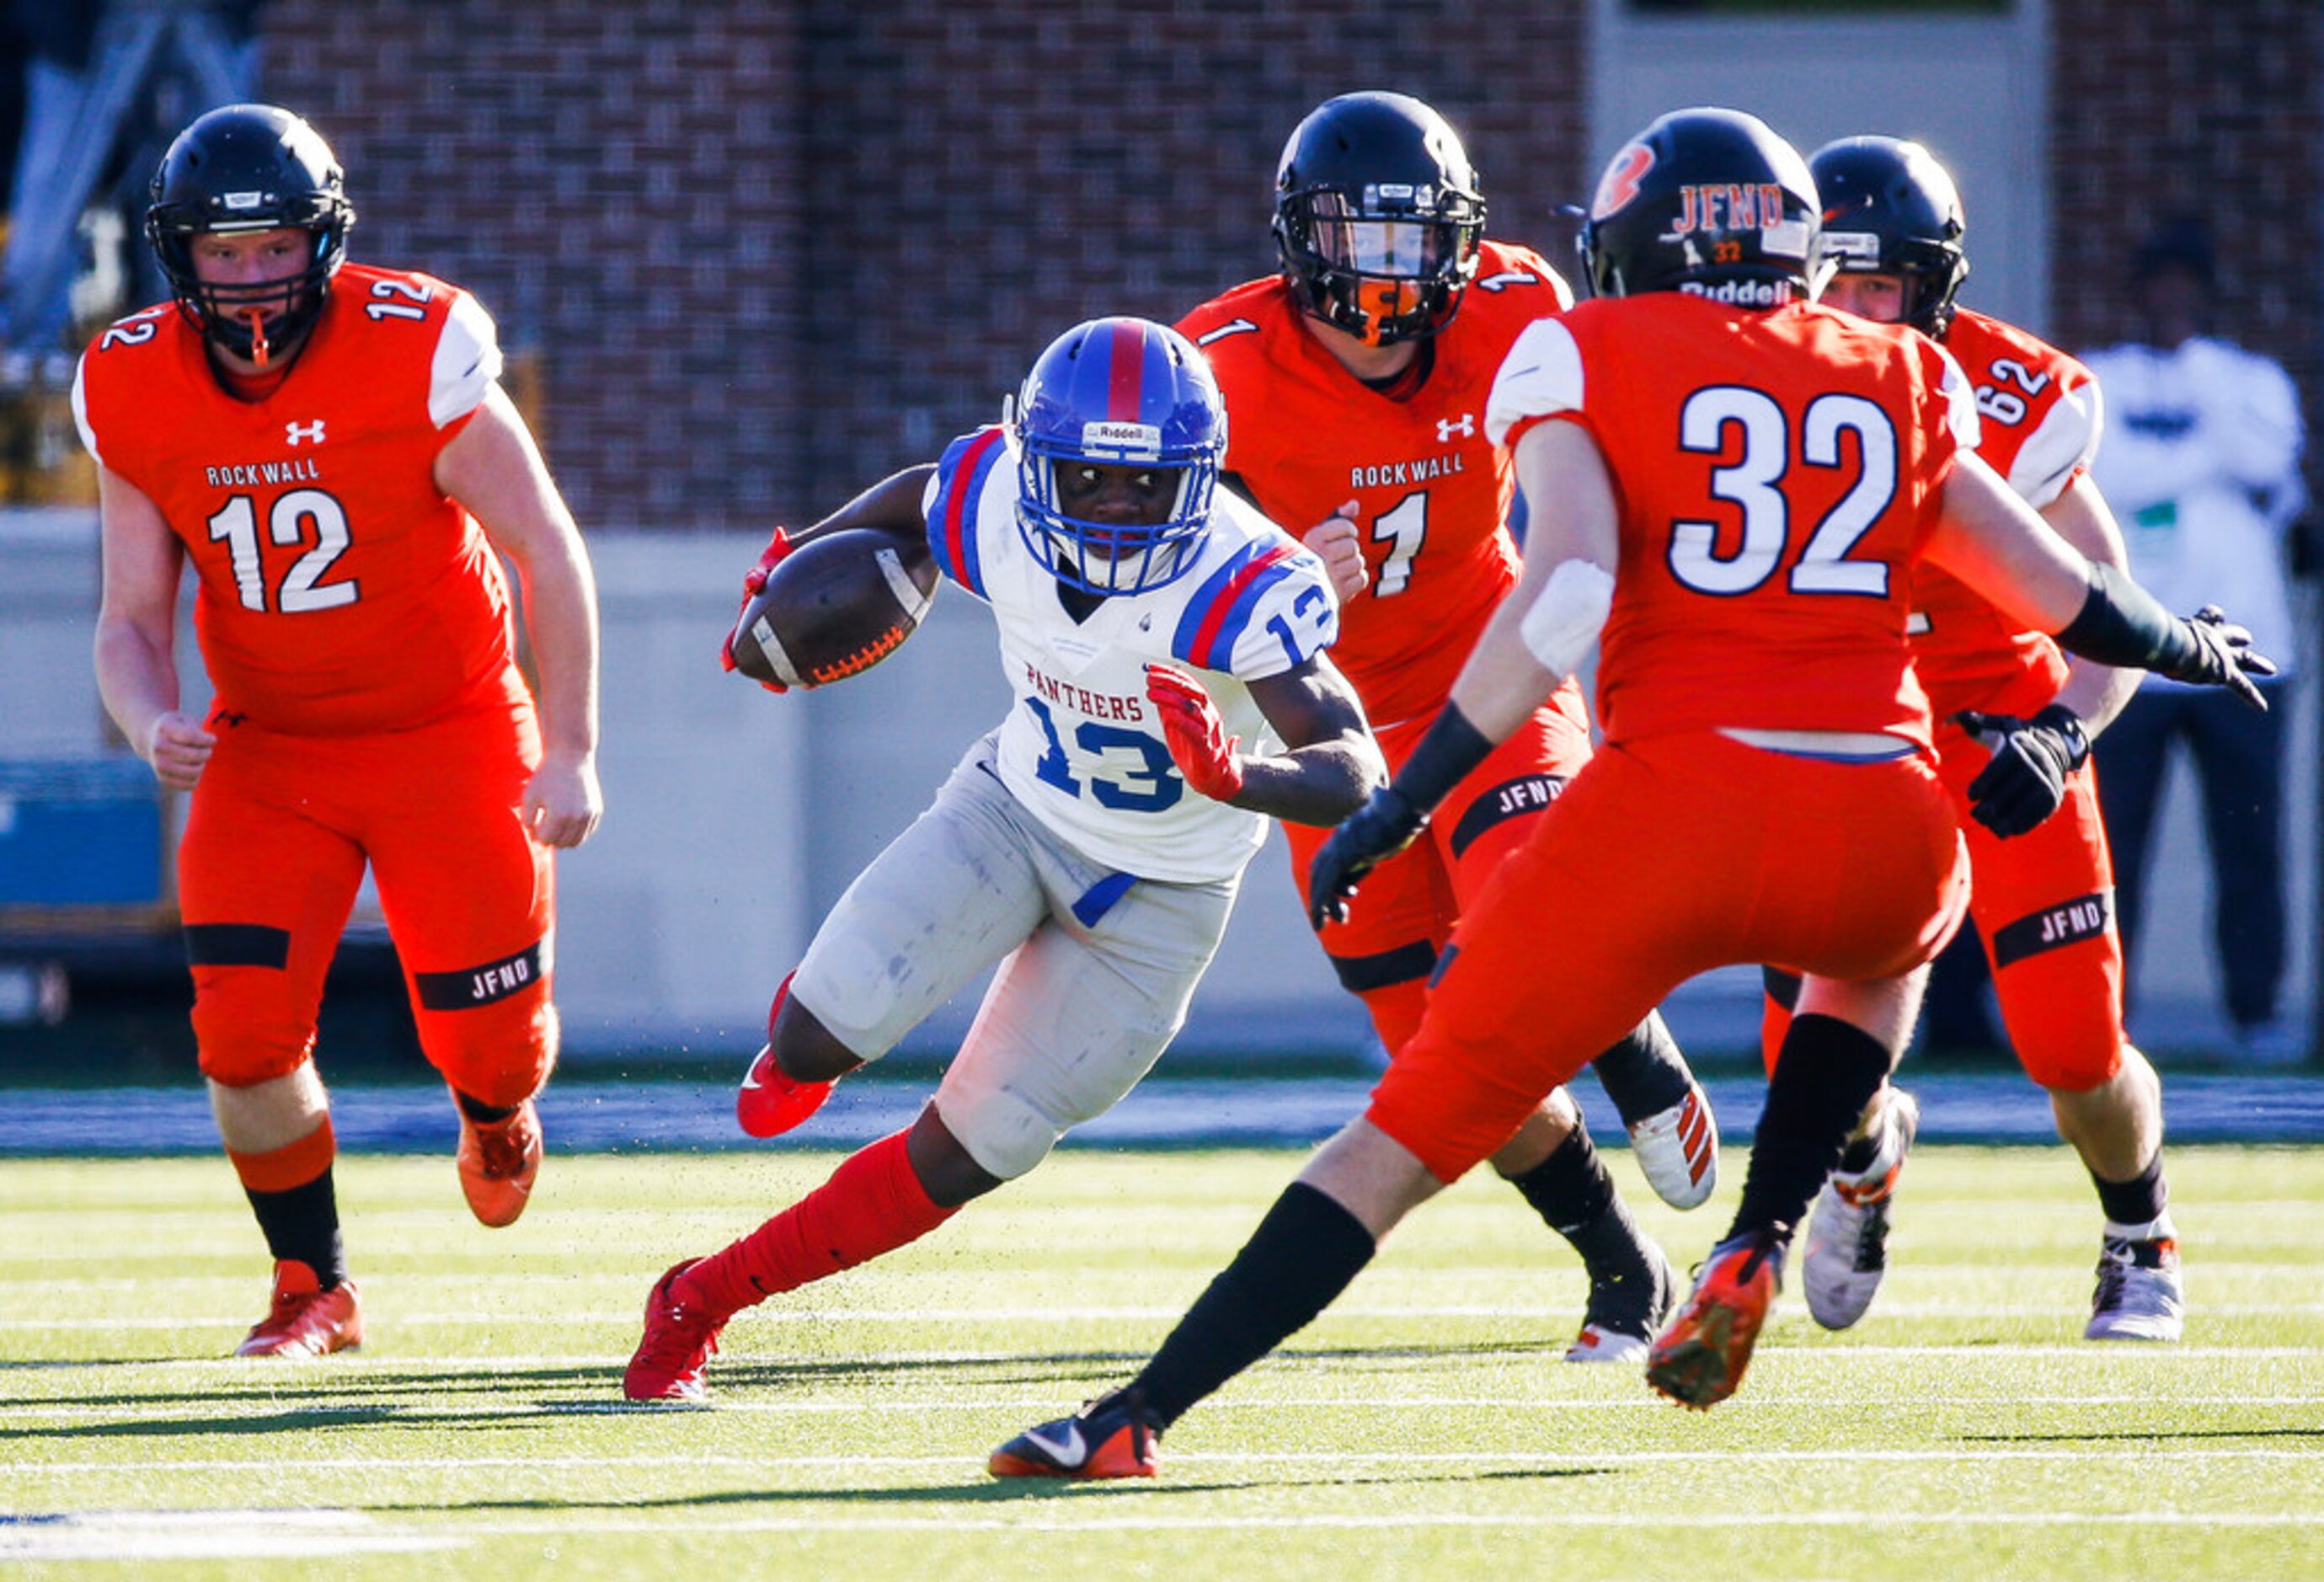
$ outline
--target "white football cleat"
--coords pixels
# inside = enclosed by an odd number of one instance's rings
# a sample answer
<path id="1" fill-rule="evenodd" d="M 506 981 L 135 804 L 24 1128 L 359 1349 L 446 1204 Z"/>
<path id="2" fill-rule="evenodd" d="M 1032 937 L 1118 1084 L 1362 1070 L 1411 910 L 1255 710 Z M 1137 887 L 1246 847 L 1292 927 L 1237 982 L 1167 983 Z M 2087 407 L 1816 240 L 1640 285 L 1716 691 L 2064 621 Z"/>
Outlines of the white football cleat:
<path id="1" fill-rule="evenodd" d="M 1719 1140 L 1715 1119 L 1708 1099 L 1699 1084 L 1691 1080 L 1681 1101 L 1627 1128 L 1637 1164 L 1655 1194 L 1675 1209 L 1690 1209 L 1710 1198 L 1717 1184 Z"/>
<path id="2" fill-rule="evenodd" d="M 2175 1239 L 2167 1235 L 2146 1240 L 2130 1240 L 2111 1236 L 2103 1239 L 2091 1317 L 2084 1335 L 2089 1340 L 2126 1340 L 2172 1343 L 2181 1340 L 2183 1332 L 2184 1298 Z"/>
<path id="3" fill-rule="evenodd" d="M 1882 1116 L 1883 1136 L 1871 1163 L 1861 1171 L 1831 1173 L 1816 1199 L 1802 1265 L 1803 1286 L 1811 1314 L 1821 1327 L 1834 1331 L 1850 1327 L 1867 1312 L 1885 1275 L 1890 1207 L 1897 1181 L 1917 1130 L 1918 1106 L 1910 1094 L 1892 1087 Z"/>

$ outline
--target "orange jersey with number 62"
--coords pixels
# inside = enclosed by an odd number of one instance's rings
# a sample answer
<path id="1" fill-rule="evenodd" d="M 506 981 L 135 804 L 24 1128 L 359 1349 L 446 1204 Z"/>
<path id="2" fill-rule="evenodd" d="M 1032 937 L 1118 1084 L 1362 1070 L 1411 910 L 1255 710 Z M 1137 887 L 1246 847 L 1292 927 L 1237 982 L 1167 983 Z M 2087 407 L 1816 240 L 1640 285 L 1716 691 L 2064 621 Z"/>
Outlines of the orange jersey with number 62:
<path id="1" fill-rule="evenodd" d="M 513 661 L 512 599 L 497 556 L 475 520 L 434 483 L 434 459 L 482 402 L 502 365 L 492 320 L 469 295 L 429 275 L 348 264 L 334 277 L 324 311 L 282 382 L 264 399 L 248 403 L 226 393 L 209 367 L 199 331 L 172 304 L 149 309 L 108 327 L 81 358 L 73 402 L 83 441 L 104 467 L 149 496 L 184 546 L 197 574 L 196 629 L 219 707 L 267 729 L 299 735 L 346 735 L 413 727 L 473 708 L 522 705 L 529 695 Z"/>
<path id="2" fill-rule="evenodd" d="M 1355 378 L 1301 323 L 1301 311 L 1281 277 L 1249 282 L 1192 310 L 1176 327 L 1208 355 L 1229 411 L 1227 466 L 1276 523 L 1301 538 L 1352 498 L 1369 578 L 1366 589 L 1343 606 L 1333 660 L 1357 689 L 1376 726 L 1429 717 L 1443 704 L 1484 623 L 1517 578 L 1518 553 L 1506 524 L 1516 486 L 1508 455 L 1485 437 L 1485 410 L 1492 381 L 1511 342 L 1526 325 L 1571 303 L 1566 285 L 1535 251 L 1488 240 L 1454 319 L 1433 339 L 1433 367 L 1411 393 L 1387 395 Z"/>

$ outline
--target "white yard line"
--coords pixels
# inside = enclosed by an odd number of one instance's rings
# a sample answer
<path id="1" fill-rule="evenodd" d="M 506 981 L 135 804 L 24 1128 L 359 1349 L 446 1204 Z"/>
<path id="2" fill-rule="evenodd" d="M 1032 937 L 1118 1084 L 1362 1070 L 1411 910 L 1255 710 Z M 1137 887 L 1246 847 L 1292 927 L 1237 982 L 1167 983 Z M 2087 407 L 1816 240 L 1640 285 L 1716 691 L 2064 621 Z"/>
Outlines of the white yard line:
<path id="1" fill-rule="evenodd" d="M 789 1309 L 754 1315 L 745 1322 L 757 1325 L 1166 1322 L 1183 1317 L 1184 1307 L 1089 1306 L 969 1309 Z M 1329 1311 L 1333 1318 L 1370 1320 L 1474 1319 L 1569 1323 L 1575 1316 L 1539 1303 L 1351 1307 Z M 241 1327 L 242 1318 L 214 1315 L 194 1318 L 146 1316 L 0 1319 L 0 1331 L 171 1331 Z M 1965 1304 L 1883 1302 L 1874 1316 L 1882 1318 L 1945 1318 L 1967 1321 L 2080 1316 L 2069 1303 Z M 2280 1318 L 2324 1315 L 2324 1302 L 2206 1303 L 2200 1309 L 2200 1318 Z M 506 1312 L 407 1312 L 390 1315 L 399 1326 L 466 1327 L 530 1321 Z M 636 1324 L 634 1309 L 606 1310 L 556 1313 L 553 1319 L 560 1324 Z"/>
<path id="2" fill-rule="evenodd" d="M 1072 1392 L 1067 1386 L 1032 1395 L 981 1398 L 754 1401 L 715 1397 L 710 1409 L 626 1402 L 612 1393 L 613 1368 L 608 1365 L 605 1398 L 577 1402 L 505 1402 L 469 1414 L 478 1425 L 521 1415 L 589 1415 L 682 1416 L 706 1410 L 729 1414 L 811 1415 L 880 1412 L 1026 1412 L 1057 1409 Z M 2168 1405 L 2176 1408 L 2324 1406 L 2324 1394 L 2282 1392 L 2158 1396 L 2152 1392 L 2107 1395 L 2070 1394 L 1880 1401 L 1852 1394 L 1810 1396 L 1766 1392 L 1738 1399 L 1736 1408 L 1918 1411 L 1935 1406 L 1988 1408 L 1993 1406 L 2106 1407 Z M 1204 1412 L 1329 1409 L 1358 1411 L 1497 1410 L 1535 1411 L 1671 1411 L 1671 1402 L 1644 1393 L 1611 1400 L 1431 1395 L 1398 1396 L 1240 1395 L 1204 1402 Z M 272 1394 L 216 1398 L 194 1404 L 134 1406 L 17 1403 L 8 1408 L 12 1420 L 146 1422 L 174 1420 L 198 1411 L 212 1419 L 375 1415 L 396 1405 L 374 1401 L 309 1402 Z M 444 1410 L 438 1401 L 426 1407 L 432 1413 Z"/>
<path id="3" fill-rule="evenodd" d="M 1573 1452 L 1523 1451 L 1391 1452 L 1173 1452 L 1169 1465 L 1266 1466 L 1528 1465 L 1563 1467 L 1709 1464 L 1827 1463 L 2085 1462 L 2093 1460 L 2267 1461 L 2310 1463 L 2324 1469 L 2324 1452 L 2269 1448 L 2153 1448 L 2131 1451 L 2111 1441 L 2085 1450 L 2011 1448 L 1877 1450 L 1836 1446 L 1827 1449 L 1784 1449 Z M 306 1475 L 317 1471 L 582 1470 L 678 1467 L 737 1468 L 750 1471 L 958 1468 L 967 1460 L 963 1455 L 735 1455 L 300 1457 L 292 1464 L 277 1457 L 155 1459 L 134 1465 L 117 1462 L 73 1462 L 0 1466 L 0 1477 L 129 1476 L 143 1478 L 180 1472 Z"/>

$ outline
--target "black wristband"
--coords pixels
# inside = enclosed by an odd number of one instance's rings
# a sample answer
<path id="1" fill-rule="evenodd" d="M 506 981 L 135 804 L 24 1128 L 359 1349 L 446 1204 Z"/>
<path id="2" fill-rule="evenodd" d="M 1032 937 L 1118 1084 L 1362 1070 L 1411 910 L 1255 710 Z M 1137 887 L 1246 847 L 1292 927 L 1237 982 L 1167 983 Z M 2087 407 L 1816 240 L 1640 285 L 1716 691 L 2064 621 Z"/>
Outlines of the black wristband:
<path id="1" fill-rule="evenodd" d="M 2089 592 L 2078 615 L 2055 635 L 2060 644 L 2070 652 L 2104 664 L 2172 674 L 2189 666 L 2196 658 L 2193 641 L 2184 624 L 2129 578 L 2101 562 L 2090 562 Z"/>
<path id="2" fill-rule="evenodd" d="M 2090 752 L 2088 726 L 2081 717 L 2065 706 L 2053 702 L 2037 712 L 2028 723 L 2052 731 L 2064 743 L 2070 755 L 2068 770 L 2079 769 L 2088 759 Z"/>
<path id="3" fill-rule="evenodd" d="M 1489 757 L 1495 746 L 1465 716 L 1456 704 L 1448 701 L 1396 776 L 1391 789 L 1424 813 L 1433 810 L 1452 789 Z"/>

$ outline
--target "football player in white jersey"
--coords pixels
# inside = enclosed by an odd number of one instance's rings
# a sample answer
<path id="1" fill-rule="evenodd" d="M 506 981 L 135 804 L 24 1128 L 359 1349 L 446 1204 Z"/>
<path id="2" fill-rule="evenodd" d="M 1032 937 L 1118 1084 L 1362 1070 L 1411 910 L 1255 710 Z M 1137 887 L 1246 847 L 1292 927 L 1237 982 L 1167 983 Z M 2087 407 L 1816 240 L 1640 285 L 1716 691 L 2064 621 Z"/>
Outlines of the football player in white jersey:
<path id="1" fill-rule="evenodd" d="M 1330 826 L 1387 779 L 1357 698 L 1323 652 L 1338 633 L 1338 610 L 1323 561 L 1216 483 L 1226 439 L 1225 408 L 1203 356 L 1172 328 L 1134 318 L 1109 318 L 1075 326 L 1042 353 L 1006 420 L 954 441 L 938 463 L 897 473 L 794 539 L 779 531 L 748 587 L 799 541 L 845 527 L 926 538 L 944 574 L 991 605 L 1015 702 L 1004 722 L 971 748 L 926 812 L 860 875 L 826 919 L 770 1010 L 769 1043 L 753 1064 L 737 1108 L 746 1130 L 769 1136 L 804 1122 L 840 1076 L 882 1054 L 973 976 L 1001 963 L 965 1041 L 916 1123 L 844 1160 L 825 1184 L 718 1254 L 677 1263 L 655 1284 L 623 1392 L 631 1400 L 702 1402 L 704 1368 L 728 1318 L 744 1307 L 916 1241 L 968 1202 L 1034 1169 L 1067 1129 L 1110 1108 L 1141 1078 L 1174 1035 L 1224 929 L 1241 873 L 1274 818 Z"/>

